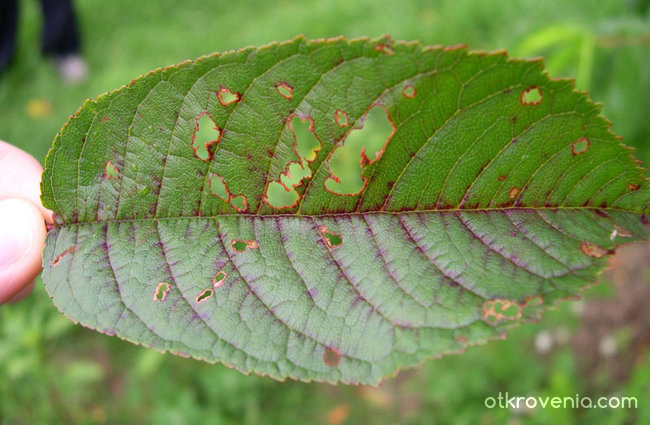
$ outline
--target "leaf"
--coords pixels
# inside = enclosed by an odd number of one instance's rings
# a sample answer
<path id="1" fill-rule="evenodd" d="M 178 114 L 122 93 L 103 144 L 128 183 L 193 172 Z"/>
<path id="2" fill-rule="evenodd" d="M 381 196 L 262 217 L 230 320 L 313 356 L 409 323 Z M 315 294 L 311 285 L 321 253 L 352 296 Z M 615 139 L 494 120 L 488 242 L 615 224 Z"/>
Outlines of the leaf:
<path id="1" fill-rule="evenodd" d="M 43 280 L 55 303 L 68 318 L 90 328 L 143 345 L 278 378 L 353 383 L 374 383 L 404 367 L 504 335 L 506 328 L 533 318 L 560 299 L 576 296 L 585 285 L 592 283 L 618 244 L 648 238 L 649 187 L 642 171 L 599 114 L 600 108 L 574 89 L 572 81 L 549 79 L 540 60 L 509 60 L 503 52 L 489 54 L 380 39 L 308 41 L 298 38 L 288 42 L 204 57 L 152 72 L 115 91 L 86 102 L 58 134 L 46 161 L 42 190 L 44 204 L 55 212 L 57 226 L 47 234 Z"/>

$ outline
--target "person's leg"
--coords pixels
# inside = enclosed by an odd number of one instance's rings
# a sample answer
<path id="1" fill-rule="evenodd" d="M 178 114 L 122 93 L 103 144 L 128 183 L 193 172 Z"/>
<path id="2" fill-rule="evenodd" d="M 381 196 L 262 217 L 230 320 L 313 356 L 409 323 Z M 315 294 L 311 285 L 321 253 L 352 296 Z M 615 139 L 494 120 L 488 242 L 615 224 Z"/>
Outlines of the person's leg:
<path id="1" fill-rule="evenodd" d="M 0 0 L 0 72 L 2 72 L 8 65 L 13 57 L 15 49 L 16 41 L 18 14 L 17 0 Z"/>
<path id="2" fill-rule="evenodd" d="M 71 55 L 78 55 L 80 51 L 80 41 L 75 14 L 70 0 L 41 0 L 41 4 L 44 17 L 44 25 L 42 35 L 42 50 L 45 55 L 50 55 L 56 57 L 61 57 Z"/>
<path id="3" fill-rule="evenodd" d="M 61 77 L 65 81 L 71 83 L 79 82 L 85 79 L 87 74 L 87 67 L 80 54 L 80 38 L 76 18 L 71 0 L 40 0 L 44 17 L 44 26 L 42 36 L 42 48 L 43 54 L 54 57 L 55 63 Z"/>

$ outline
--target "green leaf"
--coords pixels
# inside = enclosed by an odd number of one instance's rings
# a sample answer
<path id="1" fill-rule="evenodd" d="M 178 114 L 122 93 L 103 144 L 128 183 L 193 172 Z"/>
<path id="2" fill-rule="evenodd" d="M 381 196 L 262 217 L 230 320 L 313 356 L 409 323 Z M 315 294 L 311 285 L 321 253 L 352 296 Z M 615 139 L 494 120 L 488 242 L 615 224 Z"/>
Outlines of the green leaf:
<path id="1" fill-rule="evenodd" d="M 649 187 L 644 174 L 584 93 L 574 91 L 571 80 L 549 79 L 540 60 L 512 60 L 502 52 L 488 54 L 379 39 L 309 41 L 299 38 L 288 42 L 209 56 L 152 72 L 115 91 L 86 102 L 61 130 L 48 156 L 43 177 L 43 202 L 55 212 L 57 226 L 48 233 L 43 279 L 55 303 L 68 318 L 83 325 L 143 345 L 278 378 L 353 383 L 375 383 L 402 368 L 502 336 L 508 327 L 533 318 L 560 299 L 576 296 L 585 285 L 592 283 L 618 244 L 648 238 Z"/>

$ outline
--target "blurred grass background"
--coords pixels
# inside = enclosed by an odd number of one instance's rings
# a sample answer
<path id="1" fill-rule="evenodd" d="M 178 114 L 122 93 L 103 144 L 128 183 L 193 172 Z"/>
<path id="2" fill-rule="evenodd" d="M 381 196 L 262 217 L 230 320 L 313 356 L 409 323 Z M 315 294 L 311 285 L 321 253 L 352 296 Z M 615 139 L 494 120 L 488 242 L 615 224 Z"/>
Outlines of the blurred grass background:
<path id="1" fill-rule="evenodd" d="M 430 361 L 420 368 L 404 372 L 375 389 L 275 381 L 148 350 L 72 325 L 55 310 L 39 282 L 33 295 L 22 303 L 0 307 L 0 424 L 118 424 L 141 423 L 172 424 L 303 424 L 431 424 L 617 424 L 650 423 L 650 360 L 647 347 L 650 336 L 650 310 L 643 302 L 649 299 L 648 247 L 636 246 L 617 254 L 603 284 L 586 291 L 583 301 L 565 303 L 537 323 L 513 330 L 507 340 L 469 349 L 466 354 Z M 22 0 L 18 54 L 10 70 L 0 76 L 0 138 L 23 148 L 42 161 L 57 130 L 85 99 L 119 86 L 152 69 L 210 53 L 287 39 L 301 33 L 310 38 L 391 34 L 397 40 L 419 39 L 428 44 L 466 44 L 473 49 L 492 50 L 506 48 L 513 56 L 544 56 L 551 76 L 574 76 L 578 87 L 605 104 L 604 112 L 626 144 L 637 147 L 637 157 L 650 165 L 650 0 L 498 0 L 444 1 L 390 0 L 271 1 L 81 0 L 76 2 L 90 76 L 85 83 L 70 87 L 60 82 L 51 62 L 39 56 L 41 18 L 37 0 Z M 485 408 L 484 397 L 497 396 L 499 391 L 525 396 L 623 395 L 639 397 L 639 408 L 627 410 L 551 409 L 519 410 Z"/>

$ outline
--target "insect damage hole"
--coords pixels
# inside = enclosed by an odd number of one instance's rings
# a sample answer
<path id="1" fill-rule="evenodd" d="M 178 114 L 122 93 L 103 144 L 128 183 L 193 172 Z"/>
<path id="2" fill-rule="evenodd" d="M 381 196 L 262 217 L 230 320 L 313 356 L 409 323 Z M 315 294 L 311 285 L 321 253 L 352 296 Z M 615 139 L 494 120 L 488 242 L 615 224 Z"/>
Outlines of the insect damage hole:
<path id="1" fill-rule="evenodd" d="M 233 196 L 227 188 L 224 178 L 217 174 L 211 174 L 209 180 L 209 186 L 211 194 L 218 197 L 229 204 L 238 212 L 244 212 L 248 209 L 247 198 L 242 194 Z"/>
<path id="2" fill-rule="evenodd" d="M 483 319 L 490 324 L 496 324 L 505 320 L 512 321 L 521 318 L 522 314 L 522 306 L 513 301 L 505 299 L 494 299 L 485 301 L 483 305 Z"/>
<path id="3" fill-rule="evenodd" d="M 248 249 L 256 249 L 260 246 L 259 245 L 255 240 L 247 240 L 233 239 L 231 243 L 233 249 L 237 252 L 243 252 L 247 250 Z"/>
<path id="4" fill-rule="evenodd" d="M 349 125 L 349 121 L 348 114 L 342 110 L 341 109 L 337 109 L 334 115 L 335 121 L 338 126 L 343 128 L 348 126 Z"/>
<path id="5" fill-rule="evenodd" d="M 406 84 L 402 90 L 402 93 L 403 97 L 411 99 L 416 97 L 417 91 L 415 87 L 411 84 Z"/>
<path id="6" fill-rule="evenodd" d="M 197 296 L 196 301 L 197 303 L 201 303 L 212 297 L 212 296 L 214 292 L 212 289 L 206 289 L 203 291 Z"/>
<path id="7" fill-rule="evenodd" d="M 590 146 L 590 140 L 585 137 L 581 137 L 575 141 L 571 144 L 572 155 L 577 156 L 583 153 L 587 152 Z"/>
<path id="8" fill-rule="evenodd" d="M 318 152 L 322 145 L 314 133 L 314 120 L 310 117 L 303 117 L 296 115 L 292 115 L 289 121 L 289 127 L 292 133 L 293 139 L 293 149 L 299 160 L 290 162 L 286 167 L 277 180 L 269 182 L 266 189 L 264 201 L 274 209 L 291 208 L 298 203 L 300 196 L 296 188 L 301 186 L 304 180 L 312 177 L 312 172 L 309 164 L 315 160 Z"/>
<path id="9" fill-rule="evenodd" d="M 215 289 L 220 287 L 224 284 L 227 277 L 227 273 L 223 271 L 220 271 L 214 276 L 213 281 L 213 286 Z"/>
<path id="10" fill-rule="evenodd" d="M 202 112 L 195 117 L 195 126 L 192 139 L 192 145 L 191 145 L 194 155 L 199 159 L 203 161 L 211 160 L 217 145 L 221 138 L 222 132 L 220 129 L 207 112 Z"/>
<path id="11" fill-rule="evenodd" d="M 111 180 L 115 180 L 119 178 L 119 172 L 116 166 L 110 161 L 109 161 L 105 163 L 104 172 L 105 178 Z"/>
<path id="12" fill-rule="evenodd" d="M 293 87 L 288 84 L 285 82 L 282 82 L 275 84 L 275 88 L 276 92 L 286 99 L 290 100 L 293 96 Z"/>
<path id="13" fill-rule="evenodd" d="M 333 233 L 328 230 L 327 226 L 323 225 L 319 227 L 319 230 L 328 247 L 333 248 L 338 246 L 342 244 L 342 238 L 340 234 Z"/>
<path id="14" fill-rule="evenodd" d="M 222 106 L 227 106 L 234 103 L 239 102 L 240 98 L 240 94 L 236 92 L 233 92 L 229 89 L 225 87 L 221 86 L 216 93 L 219 101 Z"/>
<path id="15" fill-rule="evenodd" d="M 543 99 L 542 93 L 539 87 L 533 86 L 529 88 L 524 90 L 523 89 L 521 96 L 520 101 L 522 105 L 537 105 L 541 103 Z"/>
<path id="16" fill-rule="evenodd" d="M 153 299 L 154 301 L 161 302 L 165 300 L 170 290 L 170 286 L 169 283 L 165 282 L 159 282 L 154 292 Z"/>
<path id="17" fill-rule="evenodd" d="M 332 367 L 337 367 L 341 360 L 341 353 L 335 349 L 327 346 L 325 352 L 323 356 L 323 361 L 327 366 Z"/>
<path id="18" fill-rule="evenodd" d="M 396 130 L 387 110 L 381 105 L 375 104 L 366 114 L 360 118 L 358 123 L 346 136 L 341 145 L 337 145 L 332 153 L 327 165 L 331 175 L 325 179 L 324 185 L 327 190 L 335 194 L 353 196 L 359 194 L 365 187 L 368 178 L 364 176 L 365 167 L 379 160 Z"/>

